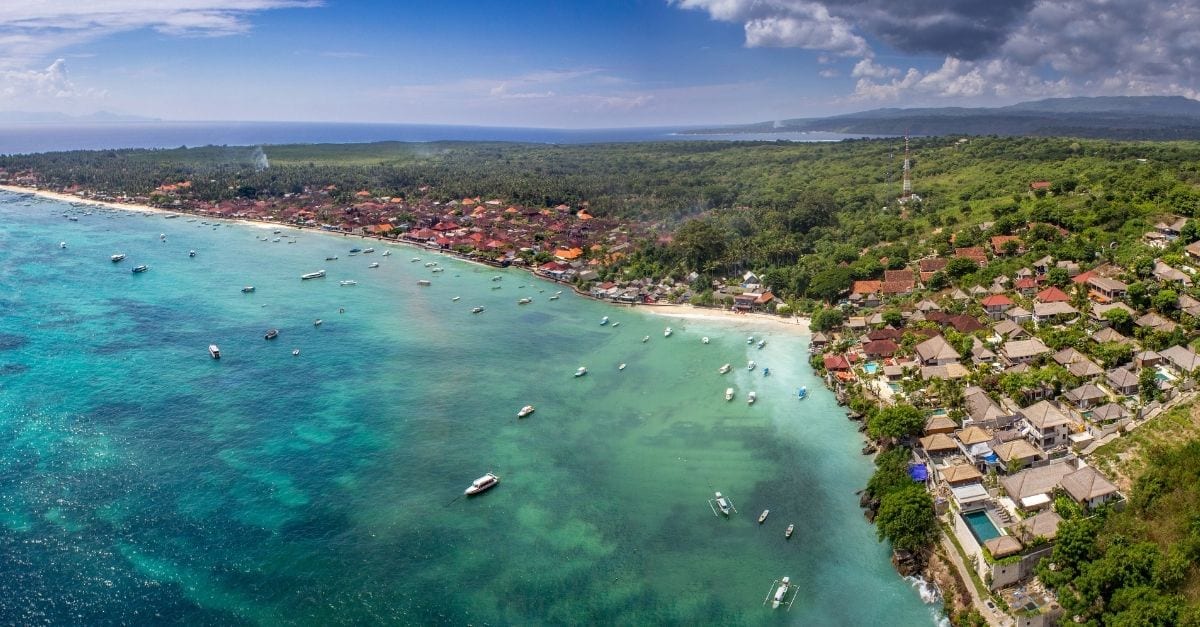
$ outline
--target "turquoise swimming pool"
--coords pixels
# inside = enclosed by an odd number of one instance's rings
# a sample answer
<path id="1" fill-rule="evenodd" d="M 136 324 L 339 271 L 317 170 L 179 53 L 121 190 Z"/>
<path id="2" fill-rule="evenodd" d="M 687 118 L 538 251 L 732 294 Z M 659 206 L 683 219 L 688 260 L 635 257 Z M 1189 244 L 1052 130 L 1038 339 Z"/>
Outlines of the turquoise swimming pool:
<path id="1" fill-rule="evenodd" d="M 963 518 L 975 537 L 981 544 L 987 540 L 1000 536 L 1001 534 L 984 509 L 972 512 L 963 514 Z"/>
<path id="2" fill-rule="evenodd" d="M 874 375 L 879 369 L 879 364 L 875 362 L 868 362 L 863 365 L 864 371 L 869 375 Z"/>

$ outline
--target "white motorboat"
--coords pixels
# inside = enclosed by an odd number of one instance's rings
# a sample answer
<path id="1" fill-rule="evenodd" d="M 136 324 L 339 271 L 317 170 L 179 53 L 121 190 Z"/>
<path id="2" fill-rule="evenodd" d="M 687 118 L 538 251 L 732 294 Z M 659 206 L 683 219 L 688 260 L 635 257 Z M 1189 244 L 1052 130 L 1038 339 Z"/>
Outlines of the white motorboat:
<path id="1" fill-rule="evenodd" d="M 641 341 L 643 343 L 647 343 L 650 338 L 650 336 L 644 336 Z"/>
<path id="2" fill-rule="evenodd" d="M 769 514 L 769 509 L 765 509 L 760 515 L 758 519 L 758 522 L 760 525 L 764 523 L 767 518 Z"/>
<path id="3" fill-rule="evenodd" d="M 272 239 L 273 244 L 274 243 L 278 243 L 282 240 L 281 239 L 280 237 L 276 237 Z"/>
<path id="4" fill-rule="evenodd" d="M 431 282 L 428 280 L 418 280 L 417 283 L 420 286 L 430 286 Z"/>
<path id="5" fill-rule="evenodd" d="M 789 524 L 785 531 L 785 539 L 790 539 L 794 532 L 795 524 Z"/>
<path id="6" fill-rule="evenodd" d="M 370 254 L 375 252 L 375 250 L 372 246 L 361 251 L 363 255 L 364 254 Z"/>
<path id="7" fill-rule="evenodd" d="M 731 401 L 734 396 L 734 390 L 731 386 L 725 390 L 725 401 Z"/>
<path id="8" fill-rule="evenodd" d="M 318 318 L 319 319 L 315 319 L 313 323 L 314 326 L 320 326 L 323 322 L 323 320 Z"/>
<path id="9" fill-rule="evenodd" d="M 559 296 L 558 295 L 554 295 L 548 298 L 552 301 L 554 300 L 558 300 L 559 298 Z"/>
<path id="10" fill-rule="evenodd" d="M 472 482 L 471 486 L 464 491 L 465 496 L 473 496 L 483 492 L 493 487 L 499 483 L 500 479 L 498 476 L 490 472 Z"/>
<path id="11" fill-rule="evenodd" d="M 189 250 L 189 257 L 194 258 L 196 255 L 196 251 L 194 250 Z"/>
<path id="12" fill-rule="evenodd" d="M 275 339 L 279 335 L 279 331 L 276 329 L 269 329 L 264 335 L 264 339 L 269 340 Z"/>
<path id="13" fill-rule="evenodd" d="M 600 321 L 599 325 L 604 326 L 605 324 L 606 326 L 609 321 L 609 317 L 608 316 L 604 316 Z"/>
<path id="14" fill-rule="evenodd" d="M 386 250 L 380 255 L 384 257 L 392 255 L 392 251 L 390 250 Z"/>
<path id="15" fill-rule="evenodd" d="M 208 348 L 210 355 L 213 359 L 220 359 L 220 350 L 218 346 L 214 344 L 210 344 Z"/>
<path id="16" fill-rule="evenodd" d="M 444 271 L 444 268 L 440 267 L 436 267 L 431 270 L 431 271 L 435 273 L 442 272 Z"/>
<path id="17" fill-rule="evenodd" d="M 122 253 L 118 253 L 111 256 L 110 259 L 113 263 L 119 262 L 125 259 L 126 255 Z"/>
<path id="18" fill-rule="evenodd" d="M 766 341 L 765 339 L 761 339 L 757 344 L 757 348 L 761 349 L 766 345 Z"/>
<path id="19" fill-rule="evenodd" d="M 577 370 L 574 375 L 575 378 L 581 377 L 587 374 L 587 368 L 582 366 L 577 369 Z"/>
<path id="20" fill-rule="evenodd" d="M 357 281 L 353 280 L 343 280 L 338 282 L 342 286 L 353 286 L 357 285 Z"/>
<path id="21" fill-rule="evenodd" d="M 671 328 L 667 327 L 664 331 L 664 337 L 669 337 L 671 336 L 673 332 Z"/>
<path id="22" fill-rule="evenodd" d="M 477 313 L 482 313 L 485 309 L 485 308 L 481 306 L 477 306 L 472 309 L 472 313 L 479 314 Z"/>
<path id="23" fill-rule="evenodd" d="M 502 280 L 503 277 L 501 275 L 498 275 L 491 277 L 490 281 L 498 281 Z"/>
<path id="24" fill-rule="evenodd" d="M 753 344 L 754 340 L 754 338 L 753 336 L 749 336 L 747 339 L 747 344 Z"/>
<path id="25" fill-rule="evenodd" d="M 785 602 L 787 596 L 790 588 L 790 578 L 785 576 L 782 579 L 772 598 L 772 608 L 776 609 Z"/>
<path id="26" fill-rule="evenodd" d="M 300 349 L 296 348 L 297 349 L 293 349 L 292 354 L 294 356 L 299 356 L 300 354 Z"/>
<path id="27" fill-rule="evenodd" d="M 419 262 L 420 260 L 420 258 L 419 257 L 415 257 L 410 259 L 410 262 Z"/>
<path id="28" fill-rule="evenodd" d="M 535 409 L 533 405 L 525 405 L 517 414 L 517 418 L 523 418 L 534 413 Z"/>
<path id="29" fill-rule="evenodd" d="M 748 396 L 747 401 L 748 405 L 752 405 L 755 403 L 756 399 L 756 394 L 753 390 L 747 394 L 749 395 Z"/>
<path id="30" fill-rule="evenodd" d="M 719 492 L 715 492 L 715 497 L 714 501 L 716 506 L 720 513 L 729 516 L 733 508 L 731 502 Z"/>
<path id="31" fill-rule="evenodd" d="M 436 266 L 438 264 L 435 262 L 428 262 L 423 265 L 428 268 Z"/>
<path id="32" fill-rule="evenodd" d="M 711 342 L 710 341 L 709 337 L 705 336 L 703 337 L 702 338 L 702 343 L 704 344 L 708 344 Z"/>
<path id="33" fill-rule="evenodd" d="M 747 370 L 749 371 L 753 371 L 756 367 L 756 362 L 752 360 L 750 360 L 747 365 Z"/>
<path id="34" fill-rule="evenodd" d="M 255 292 L 255 287 L 253 286 L 244 286 L 241 290 L 242 293 L 251 293 Z"/>
<path id="35" fill-rule="evenodd" d="M 64 241 L 60 241 L 59 245 L 61 249 L 63 249 L 67 248 L 67 243 Z"/>
<path id="36" fill-rule="evenodd" d="M 166 239 L 166 234 L 164 233 L 160 233 L 160 237 L 159 235 L 161 241 L 165 241 Z"/>
<path id="37" fill-rule="evenodd" d="M 528 304 L 532 302 L 532 298 L 522 298 L 518 300 L 518 304 L 523 305 Z"/>
<path id="38" fill-rule="evenodd" d="M 377 262 L 372 262 L 374 263 L 369 264 L 368 268 L 377 268 L 381 265 Z"/>
<path id="39" fill-rule="evenodd" d="M 622 364 L 619 364 L 618 369 L 619 371 L 624 370 L 627 366 L 628 365 L 624 363 L 620 363 Z"/>
<path id="40" fill-rule="evenodd" d="M 144 264 L 143 265 L 139 265 L 131 269 L 131 273 L 143 273 L 149 270 L 149 266 Z"/>
<path id="41" fill-rule="evenodd" d="M 326 273 L 325 270 L 321 270 L 309 273 L 301 275 L 301 280 L 307 280 L 325 277 Z"/>
<path id="42" fill-rule="evenodd" d="M 462 297 L 458 296 L 456 296 L 452 298 L 452 302 L 457 302 Z"/>
<path id="43" fill-rule="evenodd" d="M 718 369 L 719 374 L 725 374 L 731 371 L 731 365 L 728 363 L 726 363 Z"/>

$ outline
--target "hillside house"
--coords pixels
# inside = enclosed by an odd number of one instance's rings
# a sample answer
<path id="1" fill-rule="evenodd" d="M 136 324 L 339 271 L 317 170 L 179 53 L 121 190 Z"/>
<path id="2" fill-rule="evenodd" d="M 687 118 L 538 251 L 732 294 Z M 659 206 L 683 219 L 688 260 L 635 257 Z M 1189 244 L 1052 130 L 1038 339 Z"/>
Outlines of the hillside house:
<path id="1" fill-rule="evenodd" d="M 1061 410 L 1051 402 L 1043 400 L 1021 410 L 1022 419 L 1025 426 L 1026 437 L 1031 443 L 1043 450 L 1048 450 L 1055 447 L 1069 444 L 1069 437 L 1073 421 Z"/>
<path id="2" fill-rule="evenodd" d="M 915 346 L 914 350 L 921 364 L 927 366 L 934 366 L 958 363 L 961 356 L 942 336 L 937 335 Z"/>

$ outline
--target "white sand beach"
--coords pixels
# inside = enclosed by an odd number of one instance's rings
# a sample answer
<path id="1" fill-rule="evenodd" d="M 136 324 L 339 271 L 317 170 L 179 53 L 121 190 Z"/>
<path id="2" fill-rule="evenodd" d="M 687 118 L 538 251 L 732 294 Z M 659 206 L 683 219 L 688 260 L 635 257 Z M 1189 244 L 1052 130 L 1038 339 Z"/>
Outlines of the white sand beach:
<path id="1" fill-rule="evenodd" d="M 810 335 L 810 319 L 806 317 L 784 317 L 761 313 L 742 313 L 726 310 L 696 307 L 689 305 L 656 305 L 636 307 L 638 311 L 687 320 L 702 320 L 736 328 L 751 329 L 760 329 L 767 328 L 797 335 Z"/>

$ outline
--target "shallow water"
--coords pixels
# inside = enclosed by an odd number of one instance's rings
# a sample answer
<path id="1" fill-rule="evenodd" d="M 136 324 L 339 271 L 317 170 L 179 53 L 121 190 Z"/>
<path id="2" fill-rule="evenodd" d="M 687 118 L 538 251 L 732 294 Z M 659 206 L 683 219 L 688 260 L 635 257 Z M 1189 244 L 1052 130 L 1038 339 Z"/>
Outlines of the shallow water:
<path id="1" fill-rule="evenodd" d="M 285 229 L 280 244 L 263 228 L 91 209 L 0 193 L 0 618 L 10 623 L 387 624 L 757 624 L 767 621 L 826 625 L 933 624 L 936 612 L 893 569 L 858 508 L 855 493 L 871 474 L 854 428 L 807 367 L 807 339 L 768 331 L 765 349 L 747 345 L 744 332 L 707 322 L 670 320 L 579 298 L 519 271 L 500 271 L 401 246 L 383 258 L 384 244 Z M 799 597 L 789 613 L 762 606 L 773 580 L 785 574 L 799 585 Z M 471 480 L 490 470 L 503 477 L 500 486 L 472 500 L 459 496 Z M 727 519 L 714 515 L 707 502 L 715 489 L 731 496 L 739 512 Z M 328 278 L 301 282 L 299 274 L 323 268 Z M 372 245 L 377 254 L 348 256 L 350 247 Z M 528 402 L 538 411 L 522 421 L 514 413 Z M 221 346 L 220 361 L 208 357 L 209 342 Z M 129 268 L 144 262 L 152 269 L 136 276 Z M 728 376 L 715 372 L 726 361 L 736 366 Z M 798 386 L 807 385 L 810 399 L 796 400 Z M 727 386 L 737 389 L 735 402 L 722 399 Z M 782 533 L 789 522 L 798 530 L 789 542 Z M 281 330 L 277 340 L 262 339 L 269 327 Z M 606 314 L 620 327 L 598 325 Z M 447 269 L 433 274 L 427 260 Z"/>

